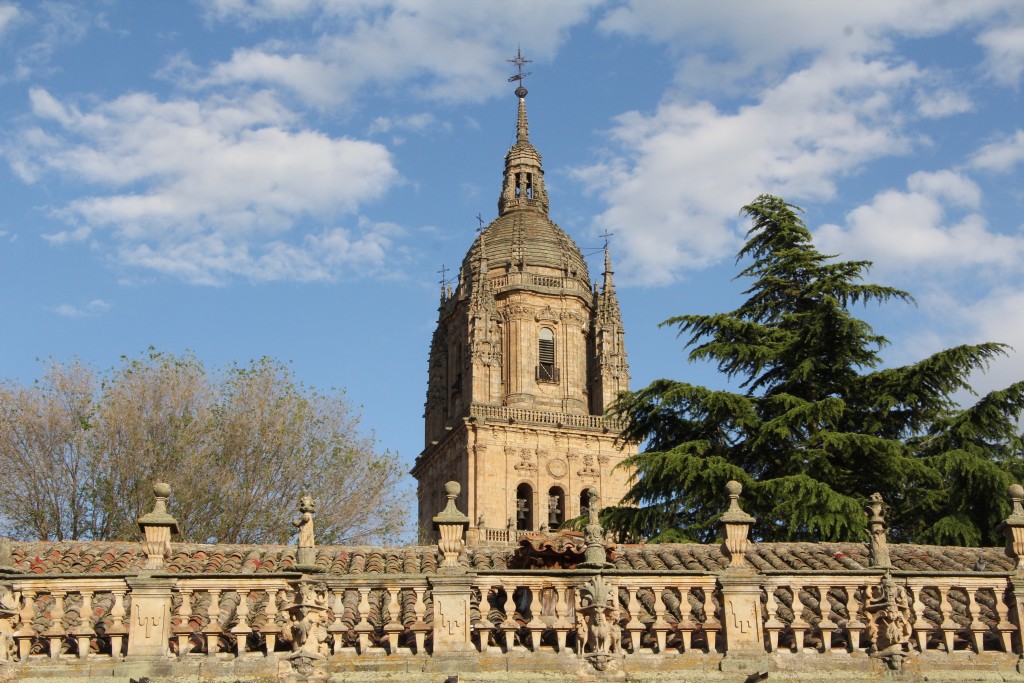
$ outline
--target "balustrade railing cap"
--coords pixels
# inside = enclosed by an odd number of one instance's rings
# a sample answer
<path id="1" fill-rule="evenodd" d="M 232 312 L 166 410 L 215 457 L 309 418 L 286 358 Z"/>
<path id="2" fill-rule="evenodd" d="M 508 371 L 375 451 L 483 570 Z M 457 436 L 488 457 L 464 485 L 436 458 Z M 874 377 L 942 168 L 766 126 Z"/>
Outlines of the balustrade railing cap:
<path id="1" fill-rule="evenodd" d="M 455 500 L 461 491 L 461 486 L 458 482 L 450 481 L 445 484 L 445 491 L 447 498 L 447 504 L 444 510 L 431 519 L 436 524 L 463 524 L 468 526 L 470 519 L 456 508 Z"/>
<path id="2" fill-rule="evenodd" d="M 176 519 L 167 512 L 166 502 L 171 492 L 171 488 L 169 484 L 162 482 L 158 482 L 153 485 L 153 490 L 155 498 L 155 504 L 153 510 L 137 519 L 140 530 L 145 531 L 145 527 L 150 526 L 166 526 L 171 527 L 171 533 L 178 533 Z"/>
<path id="3" fill-rule="evenodd" d="M 724 524 L 728 523 L 737 524 L 741 523 L 752 524 L 756 523 L 756 518 L 741 509 L 739 503 L 739 496 L 742 491 L 742 486 L 738 481 L 732 480 L 725 485 L 725 490 L 730 499 L 728 508 L 718 519 L 718 524 Z"/>
<path id="4" fill-rule="evenodd" d="M 1024 487 L 1016 483 L 1008 486 L 1008 494 L 1011 499 L 1012 508 L 1011 513 L 1004 523 L 1007 526 L 1024 526 L 1024 506 L 1022 506 L 1022 500 L 1024 500 Z"/>

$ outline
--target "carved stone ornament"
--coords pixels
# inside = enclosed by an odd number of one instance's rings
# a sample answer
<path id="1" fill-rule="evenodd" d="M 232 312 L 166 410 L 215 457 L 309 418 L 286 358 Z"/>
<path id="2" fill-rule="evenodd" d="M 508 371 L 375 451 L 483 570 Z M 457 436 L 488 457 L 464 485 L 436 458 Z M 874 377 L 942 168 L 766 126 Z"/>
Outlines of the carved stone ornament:
<path id="1" fill-rule="evenodd" d="M 549 475 L 555 478 L 562 478 L 568 473 L 568 466 L 565 460 L 559 458 L 555 458 L 548 461 L 547 468 Z"/>
<path id="2" fill-rule="evenodd" d="M 1012 507 L 1010 516 L 1000 525 L 1006 541 L 1005 554 L 1016 562 L 1016 571 L 1024 574 L 1024 507 L 1021 502 L 1024 498 L 1024 488 L 1019 484 L 1013 484 L 1008 489 Z"/>
<path id="3" fill-rule="evenodd" d="M 718 525 L 724 529 L 725 541 L 723 545 L 723 552 L 729 559 L 729 568 L 743 568 L 747 566 L 745 555 L 750 545 L 749 535 L 750 527 L 756 522 L 755 518 L 742 510 L 739 504 L 739 496 L 742 491 L 742 485 L 738 482 L 733 480 L 726 483 L 725 490 L 729 498 L 729 508 L 718 518 Z"/>
<path id="4" fill-rule="evenodd" d="M 589 489 L 587 499 L 587 511 L 588 523 L 584 530 L 584 537 L 586 544 L 585 561 L 578 566 L 582 568 L 609 569 L 614 567 L 613 563 L 608 562 L 604 543 L 605 531 L 600 523 L 599 515 L 601 508 L 599 496 L 595 490 Z"/>
<path id="5" fill-rule="evenodd" d="M 876 492 L 869 497 L 869 501 L 865 506 L 865 511 L 868 517 L 868 532 L 870 557 L 869 562 L 872 567 L 888 568 L 892 567 L 887 542 L 887 524 L 884 517 L 890 509 L 884 502 L 881 495 Z"/>
<path id="6" fill-rule="evenodd" d="M 535 319 L 538 323 L 542 321 L 556 323 L 559 321 L 559 316 L 550 306 L 546 306 L 535 314 Z"/>
<path id="7" fill-rule="evenodd" d="M 599 477 L 600 471 L 595 466 L 595 457 L 591 454 L 585 454 L 582 456 L 583 462 L 583 466 L 577 471 L 577 475 L 581 477 Z"/>
<path id="8" fill-rule="evenodd" d="M 913 631 L 910 607 L 906 589 L 894 580 L 887 571 L 879 586 L 870 588 L 870 595 L 865 608 L 867 619 L 866 633 L 870 642 L 869 652 L 870 656 L 882 659 L 891 670 L 901 670 L 905 660 L 911 653 L 910 639 Z"/>
<path id="9" fill-rule="evenodd" d="M 17 643 L 14 636 L 20 625 L 21 602 L 10 586 L 6 584 L 0 584 L 0 662 L 9 662 L 17 659 L 18 651 Z"/>
<path id="10" fill-rule="evenodd" d="M 326 659 L 329 653 L 327 622 L 327 587 L 323 582 L 300 581 L 294 583 L 294 602 L 287 607 L 289 621 L 287 629 L 282 632 L 281 636 L 283 640 L 290 642 L 292 654 L 287 658 L 295 674 L 302 679 L 319 678 L 325 677 L 318 665 Z"/>
<path id="11" fill-rule="evenodd" d="M 443 555 L 442 569 L 450 573 L 459 569 L 458 558 L 460 553 L 465 546 L 464 533 L 470 522 L 469 518 L 457 509 L 455 500 L 461 491 L 461 485 L 454 481 L 449 481 L 444 485 L 447 501 L 445 509 L 433 518 L 433 522 L 439 533 L 438 546 Z"/>
<path id="12" fill-rule="evenodd" d="M 148 558 L 144 569 L 151 571 L 164 568 L 166 559 L 171 555 L 171 535 L 178 533 L 175 518 L 168 514 L 166 502 L 171 493 L 171 488 L 169 484 L 162 482 L 156 482 L 153 487 L 153 491 L 155 499 L 154 509 L 136 520 L 145 537 L 143 548 Z"/>
<path id="13" fill-rule="evenodd" d="M 616 586 L 607 584 L 602 575 L 597 575 L 578 589 L 579 604 L 576 608 L 577 622 L 577 642 L 582 644 L 581 650 L 584 660 L 594 669 L 601 672 L 617 670 L 621 656 L 621 633 Z"/>
<path id="14" fill-rule="evenodd" d="M 314 526 L 315 502 L 309 495 L 302 495 L 299 504 L 300 517 L 291 522 L 298 529 L 296 562 L 300 569 L 311 570 L 315 567 L 315 543 Z"/>
<path id="15" fill-rule="evenodd" d="M 506 454 L 508 455 L 512 452 L 518 452 L 520 460 L 514 466 L 515 469 L 519 471 L 535 471 L 537 466 L 534 460 L 534 453 L 532 450 L 524 448 L 520 449 L 515 449 L 510 447 L 506 447 Z"/>

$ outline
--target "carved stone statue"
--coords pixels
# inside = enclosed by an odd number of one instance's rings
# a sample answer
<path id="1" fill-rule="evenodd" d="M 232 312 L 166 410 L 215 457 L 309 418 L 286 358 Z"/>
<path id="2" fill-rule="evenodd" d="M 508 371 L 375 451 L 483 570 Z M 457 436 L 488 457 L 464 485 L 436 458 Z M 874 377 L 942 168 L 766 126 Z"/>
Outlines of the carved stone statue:
<path id="1" fill-rule="evenodd" d="M 299 508 L 301 516 L 291 523 L 298 528 L 297 549 L 297 565 L 302 566 L 312 566 L 315 562 L 315 546 L 313 513 L 315 513 L 315 502 L 309 495 L 303 495 L 300 499 Z"/>
<path id="2" fill-rule="evenodd" d="M 620 647 L 621 630 L 618 624 L 617 592 L 613 586 L 607 586 L 602 575 L 597 575 L 579 589 L 579 605 L 576 610 L 578 622 L 577 629 L 580 655 L 595 669 L 599 671 L 614 670 L 617 666 L 617 659 L 621 656 Z"/>
<path id="3" fill-rule="evenodd" d="M 866 634 L 871 644 L 868 651 L 872 657 L 883 659 L 891 670 L 901 670 L 904 659 L 911 653 L 910 642 L 912 631 L 912 622 L 908 596 L 905 588 L 894 580 L 887 571 L 879 586 L 871 588 L 871 594 L 865 607 L 867 618 Z"/>
<path id="4" fill-rule="evenodd" d="M 889 508 L 884 502 L 881 495 L 876 492 L 869 497 L 869 503 L 865 505 L 865 511 L 868 517 L 868 531 L 870 558 L 870 566 L 888 568 L 892 566 L 887 543 L 887 524 L 884 517 Z"/>

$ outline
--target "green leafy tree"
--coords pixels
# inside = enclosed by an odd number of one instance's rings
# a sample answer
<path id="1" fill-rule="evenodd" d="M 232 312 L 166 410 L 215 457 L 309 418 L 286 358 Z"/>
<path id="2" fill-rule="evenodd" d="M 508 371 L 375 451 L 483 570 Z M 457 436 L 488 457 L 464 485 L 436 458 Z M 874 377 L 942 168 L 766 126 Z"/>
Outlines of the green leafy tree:
<path id="1" fill-rule="evenodd" d="M 663 540 L 710 540 L 715 536 L 714 519 L 721 510 L 724 483 L 733 478 L 744 484 L 744 507 L 760 519 L 755 531 L 763 540 L 850 540 L 864 538 L 864 501 L 877 490 L 892 507 L 890 539 L 960 545 L 999 542 L 995 528 L 1008 511 L 1005 488 L 1024 473 L 1018 418 L 1024 406 L 1024 381 L 986 395 L 969 408 L 961 408 L 955 397 L 971 390 L 968 377 L 1008 350 L 1000 343 L 956 346 L 904 367 L 882 368 L 881 350 L 888 341 L 850 311 L 853 306 L 913 301 L 906 291 L 862 282 L 870 261 L 838 261 L 817 251 L 795 207 L 776 197 L 763 195 L 741 210 L 754 223 L 736 260 L 749 262 L 738 277 L 752 279 L 745 302 L 731 313 L 684 315 L 664 321 L 688 338 L 689 360 L 713 363 L 740 391 L 725 391 L 663 378 L 621 397 L 615 412 L 626 421 L 624 438 L 645 443 L 645 450 L 628 461 L 637 473 L 623 505 L 604 511 L 606 524 L 632 536 Z"/>

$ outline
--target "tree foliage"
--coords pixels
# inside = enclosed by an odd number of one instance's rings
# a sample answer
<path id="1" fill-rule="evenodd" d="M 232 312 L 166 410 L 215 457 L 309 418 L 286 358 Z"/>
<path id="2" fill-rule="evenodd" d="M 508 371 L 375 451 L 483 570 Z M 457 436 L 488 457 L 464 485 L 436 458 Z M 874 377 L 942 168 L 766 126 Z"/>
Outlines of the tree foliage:
<path id="1" fill-rule="evenodd" d="M 318 393 L 297 382 L 288 366 L 268 358 L 209 372 L 195 356 L 152 353 L 141 359 L 123 358 L 120 366 L 102 375 L 79 363 L 51 363 L 42 379 L 31 386 L 0 384 L 0 466 L 5 474 L 5 486 L 0 489 L 0 522 L 13 536 L 29 539 L 126 539 L 138 536 L 137 517 L 153 508 L 152 483 L 161 479 L 173 485 L 170 512 L 176 516 L 183 541 L 233 543 L 286 542 L 295 533 L 291 523 L 299 496 L 307 493 L 317 500 L 317 540 L 322 543 L 363 543 L 388 539 L 404 531 L 409 496 L 398 488 L 404 470 L 395 454 L 378 451 L 374 439 L 359 433 L 359 417 L 343 393 Z"/>
<path id="2" fill-rule="evenodd" d="M 677 316 L 664 322 L 687 340 L 690 361 L 712 362 L 740 391 L 715 390 L 665 378 L 621 397 L 614 412 L 627 423 L 623 438 L 646 443 L 644 451 L 627 462 L 637 471 L 623 505 L 604 512 L 607 525 L 636 536 L 669 540 L 713 538 L 715 518 L 722 508 L 724 482 L 734 478 L 744 484 L 744 507 L 760 519 L 756 533 L 765 540 L 850 540 L 864 537 L 864 501 L 877 490 L 892 507 L 890 539 L 958 545 L 1000 542 L 994 528 L 1009 511 L 1006 487 L 1024 473 L 1018 420 L 1024 405 L 1024 381 L 985 395 L 971 407 L 961 408 L 956 398 L 971 390 L 969 376 L 1008 351 L 999 343 L 956 346 L 904 367 L 883 368 L 880 351 L 889 342 L 851 312 L 853 306 L 913 301 L 906 291 L 863 282 L 870 261 L 840 261 L 818 252 L 795 207 L 776 197 L 762 196 L 741 210 L 753 223 L 736 262 L 748 262 L 737 277 L 753 280 L 742 306 L 728 313 Z"/>

